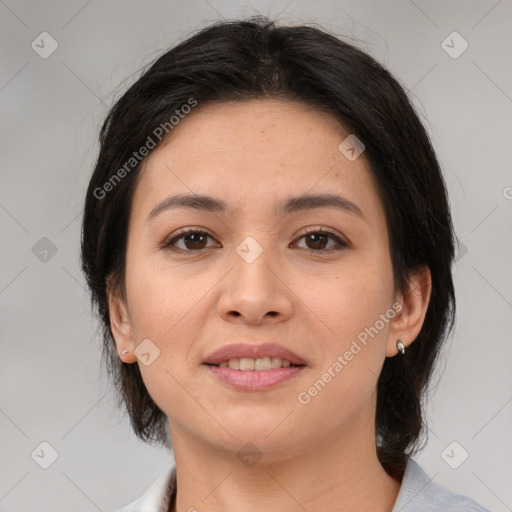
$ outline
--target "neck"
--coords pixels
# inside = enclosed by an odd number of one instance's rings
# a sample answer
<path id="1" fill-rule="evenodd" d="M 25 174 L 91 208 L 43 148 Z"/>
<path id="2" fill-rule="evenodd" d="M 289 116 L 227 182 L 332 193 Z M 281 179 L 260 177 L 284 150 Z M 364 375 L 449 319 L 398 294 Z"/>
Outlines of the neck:
<path id="1" fill-rule="evenodd" d="M 210 512 L 247 512 L 301 510 L 312 512 L 332 510 L 334 502 L 337 510 L 348 512 L 391 512 L 399 491 L 401 482 L 387 474 L 378 460 L 373 435 L 370 442 L 362 442 L 366 437 L 360 429 L 354 429 L 355 436 L 341 436 L 336 432 L 296 449 L 293 453 L 264 456 L 254 465 L 244 465 L 234 452 L 223 451 L 179 432 L 173 428 L 172 434 L 177 473 L 177 495 L 175 512 L 206 510 Z"/>

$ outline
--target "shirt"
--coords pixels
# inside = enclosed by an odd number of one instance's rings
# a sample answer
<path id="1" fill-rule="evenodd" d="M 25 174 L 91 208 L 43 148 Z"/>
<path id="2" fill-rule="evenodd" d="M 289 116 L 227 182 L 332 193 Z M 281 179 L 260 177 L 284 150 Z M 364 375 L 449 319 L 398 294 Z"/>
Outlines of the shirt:
<path id="1" fill-rule="evenodd" d="M 408 458 L 399 493 L 392 512 L 492 512 L 468 497 L 454 493 L 431 480 L 421 466 L 410 457 Z M 171 501 L 173 506 L 176 498 L 176 470 L 175 466 L 159 477 L 147 491 L 140 498 L 128 505 L 115 512 L 168 512 Z"/>

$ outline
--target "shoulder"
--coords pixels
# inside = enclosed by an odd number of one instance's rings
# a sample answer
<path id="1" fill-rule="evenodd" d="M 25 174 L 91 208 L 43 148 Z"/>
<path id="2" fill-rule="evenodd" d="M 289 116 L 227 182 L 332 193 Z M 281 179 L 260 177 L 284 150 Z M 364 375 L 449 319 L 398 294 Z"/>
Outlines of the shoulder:
<path id="1" fill-rule="evenodd" d="M 466 496 L 454 493 L 436 483 L 430 478 L 419 464 L 409 457 L 402 482 L 402 485 L 392 512 L 492 512 L 487 509 L 472 499 Z"/>
<path id="2" fill-rule="evenodd" d="M 141 497 L 129 504 L 115 511 L 116 512 L 167 512 L 169 503 L 170 493 L 175 491 L 175 466 L 165 471 L 146 491 Z"/>

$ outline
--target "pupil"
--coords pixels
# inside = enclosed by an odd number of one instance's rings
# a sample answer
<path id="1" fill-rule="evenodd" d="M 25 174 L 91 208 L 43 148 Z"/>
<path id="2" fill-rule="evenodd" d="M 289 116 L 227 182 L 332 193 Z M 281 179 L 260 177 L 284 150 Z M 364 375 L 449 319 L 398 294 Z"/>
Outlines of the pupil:
<path id="1" fill-rule="evenodd" d="M 320 248 L 320 249 L 324 248 L 327 237 L 326 235 L 322 234 L 315 233 L 310 235 L 309 234 L 308 241 L 312 241 L 315 246 L 313 248 L 317 249 Z M 317 247 L 319 243 L 321 247 Z"/>
<path id="2" fill-rule="evenodd" d="M 187 244 L 187 245 L 189 249 L 197 249 L 202 247 L 197 247 L 197 245 L 201 246 L 201 242 L 205 243 L 204 242 L 204 235 L 200 233 L 193 233 L 187 236 L 187 241 L 191 241 L 192 242 Z"/>

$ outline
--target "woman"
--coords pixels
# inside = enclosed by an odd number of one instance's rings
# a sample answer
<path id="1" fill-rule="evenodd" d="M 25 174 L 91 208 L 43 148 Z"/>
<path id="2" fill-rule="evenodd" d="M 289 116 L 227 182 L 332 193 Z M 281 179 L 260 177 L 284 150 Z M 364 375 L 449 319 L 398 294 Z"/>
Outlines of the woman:
<path id="1" fill-rule="evenodd" d="M 424 429 L 422 399 L 444 340 L 453 326 L 455 303 L 451 267 L 454 256 L 454 235 L 443 178 L 429 138 L 402 88 L 385 69 L 363 52 L 318 29 L 304 26 L 279 27 L 265 18 L 216 23 L 163 54 L 116 103 L 101 130 L 99 158 L 88 188 L 82 231 L 83 268 L 104 329 L 105 353 L 110 373 L 127 408 L 134 431 L 141 439 L 173 447 L 175 463 L 141 498 L 121 511 L 190 511 L 331 510 L 387 512 L 409 511 L 486 510 L 468 497 L 456 495 L 433 482 L 412 458 Z"/>

